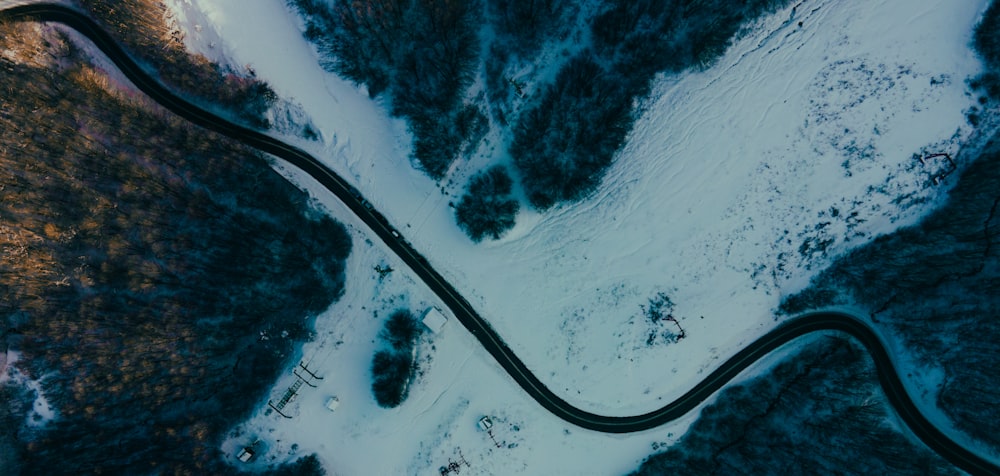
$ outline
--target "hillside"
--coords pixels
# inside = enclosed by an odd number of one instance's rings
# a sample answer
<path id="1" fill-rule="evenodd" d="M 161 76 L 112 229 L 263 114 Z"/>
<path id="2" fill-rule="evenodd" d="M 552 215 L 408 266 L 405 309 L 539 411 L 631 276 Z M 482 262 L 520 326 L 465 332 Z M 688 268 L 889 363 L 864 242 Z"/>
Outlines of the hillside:
<path id="1" fill-rule="evenodd" d="M 1000 451 L 998 431 L 1000 396 L 994 384 L 1000 377 L 1000 354 L 995 344 L 1000 338 L 1000 267 L 998 242 L 1000 231 L 1000 136 L 994 134 L 1000 96 L 997 80 L 1000 69 L 1000 32 L 996 27 L 1000 20 L 1000 4 L 993 2 L 977 30 L 974 44 L 988 67 L 984 74 L 972 79 L 980 104 L 974 113 L 983 127 L 978 141 L 970 142 L 969 154 L 975 161 L 962 173 L 945 203 L 921 222 L 882 237 L 841 257 L 812 280 L 810 288 L 784 299 L 782 311 L 792 313 L 818 307 L 848 304 L 861 308 L 884 331 L 895 336 L 912 354 L 914 372 L 929 376 L 915 389 L 925 400 L 926 408 L 937 408 L 945 416 L 940 422 L 955 428 L 975 445 L 986 445 L 995 453 Z"/>
<path id="2" fill-rule="evenodd" d="M 645 460 L 633 476 L 721 474 L 887 474 L 900 475 L 959 474 L 950 464 L 910 437 L 888 405 L 877 383 L 873 366 L 864 349 L 854 343 L 832 336 L 813 338 L 806 347 L 790 354 L 781 362 L 752 380 L 726 388 L 720 394 L 717 401 L 703 409 L 698 419 L 679 442 Z"/>
<path id="3" fill-rule="evenodd" d="M 713 61 L 652 76 L 647 98 L 632 103 L 635 121 L 592 194 L 539 211 L 532 209 L 526 189 L 516 179 L 508 192 L 501 174 L 479 174 L 499 164 L 514 179 L 512 112 L 530 108 L 522 93 L 537 100 L 587 39 L 596 7 L 617 2 L 582 2 L 553 16 L 566 28 L 525 47 L 523 67 L 509 72 L 507 125 L 490 129 L 473 155 L 453 162 L 442 180 L 429 179 L 413 155 L 415 139 L 408 121 L 395 118 L 392 95 L 328 71 L 330 58 L 301 36 L 311 28 L 295 9 L 269 3 L 251 6 L 236 0 L 193 1 L 176 4 L 199 34 L 189 36 L 188 47 L 230 64 L 250 64 L 281 96 L 301 101 L 320 132 L 321 144 L 300 144 L 347 178 L 488 319 L 522 360 L 562 397 L 587 410 L 608 414 L 635 414 L 655 408 L 681 394 L 739 348 L 778 324 L 777 306 L 837 258 L 899 228 L 915 224 L 941 204 L 977 155 L 963 145 L 977 141 L 978 98 L 965 81 L 981 73 L 982 64 L 970 47 L 974 25 L 988 3 L 939 0 L 820 1 L 787 5 L 742 25 Z M 378 318 L 402 303 L 433 301 L 377 242 L 351 267 L 370 274 L 335 307 L 348 320 L 325 326 L 330 342 L 306 346 L 304 352 L 338 362 L 338 378 L 301 403 L 300 417 L 285 421 L 258 413 L 245 427 L 281 440 L 279 453 L 316 450 L 335 471 L 405 473 L 435 468 L 462 453 L 482 474 L 623 473 L 634 469 L 655 443 L 675 443 L 691 420 L 639 435 L 610 437 L 580 431 L 548 416 L 517 392 L 469 336 L 450 330 L 427 343 L 432 362 L 415 382 L 407 402 L 391 412 L 380 411 L 366 392 Z M 482 228 L 487 238 L 474 245 L 453 222 L 470 180 L 488 193 L 471 205 L 493 204 L 505 214 Z M 494 415 L 507 446 L 496 450 L 474 424 L 484 414 Z M 321 409 L 322 391 L 341 395 L 345 411 L 330 416 Z M 487 94 L 486 75 L 471 81 L 462 102 Z M 310 181 L 288 173 L 335 211 L 342 209 Z M 657 302 L 675 321 L 647 317 Z M 397 270 L 384 280 L 370 270 L 387 263 Z M 516 214 L 516 225 L 501 234 L 494 226 L 506 224 L 507 212 Z M 476 31 L 491 41 L 495 27 L 489 21 Z M 335 445 L 327 444 L 331 431 L 344 438 Z M 388 446 L 400 451 L 390 456 L 378 450 Z M 595 71 L 583 61 L 578 71 Z M 208 38 L 223 40 L 209 49 Z"/>
<path id="4" fill-rule="evenodd" d="M 218 474 L 233 472 L 218 449 L 226 431 L 256 407 L 302 343 L 312 337 L 312 319 L 344 293 L 344 263 L 352 247 L 343 225 L 309 207 L 308 197 L 275 173 L 261 155 L 173 117 L 94 65 L 107 61 L 89 57 L 67 34 L 48 25 L 0 24 L 0 145 L 0 291 L 0 389 L 5 403 L 0 418 L 0 474 L 48 474 L 115 473 Z"/>

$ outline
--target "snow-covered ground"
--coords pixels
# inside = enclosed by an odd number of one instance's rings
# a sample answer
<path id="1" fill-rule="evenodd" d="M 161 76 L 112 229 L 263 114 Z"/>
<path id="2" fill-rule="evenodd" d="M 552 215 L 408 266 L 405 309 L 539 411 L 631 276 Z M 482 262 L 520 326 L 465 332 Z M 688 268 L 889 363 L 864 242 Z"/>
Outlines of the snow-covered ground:
<path id="1" fill-rule="evenodd" d="M 21 357 L 20 353 L 8 350 L 4 354 L 0 354 L 0 385 L 10 385 L 24 388 L 34 399 L 30 409 L 27 413 L 25 424 L 30 427 L 42 427 L 57 417 L 56 411 L 49 402 L 42 388 L 42 378 L 32 379 L 23 373 L 14 365 Z"/>
<path id="2" fill-rule="evenodd" d="M 585 201 L 541 214 L 522 212 L 518 226 L 501 241 L 474 246 L 454 225 L 449 204 L 475 167 L 461 163 L 442 187 L 411 168 L 405 124 L 391 118 L 360 89 L 320 69 L 310 46 L 301 37 L 297 18 L 277 0 L 174 0 L 173 9 L 192 49 L 235 65 L 249 65 L 282 96 L 301 105 L 322 133 L 322 144 L 300 142 L 355 184 L 470 301 L 546 384 L 570 402 L 601 414 L 630 414 L 650 410 L 682 394 L 729 355 L 776 325 L 772 312 L 782 296 L 799 290 L 836 255 L 919 218 L 936 204 L 950 182 L 934 187 L 929 176 L 946 166 L 939 158 L 923 164 L 913 154 L 955 153 L 970 130 L 962 112 L 974 104 L 963 81 L 980 67 L 968 46 L 973 25 L 987 0 L 807 0 L 759 21 L 712 68 L 659 80 L 625 148 L 597 192 Z M 254 435 L 271 447 L 264 459 L 317 452 L 335 474 L 434 474 L 461 450 L 472 474 L 607 474 L 627 471 L 670 433 L 677 437 L 691 420 L 637 435 L 611 437 L 569 427 L 528 399 L 456 322 L 421 346 L 424 372 L 399 410 L 379 410 L 370 396 L 367 370 L 381 321 L 373 318 L 403 305 L 418 311 L 435 301 L 385 250 L 338 204 L 303 177 L 297 177 L 337 218 L 354 225 L 356 248 L 350 259 L 347 296 L 316 322 L 319 338 L 302 351 L 324 378 L 319 389 L 306 388 L 290 407 L 295 419 L 262 414 L 246 424 L 245 433 L 227 443 L 228 453 Z M 676 343 L 645 344 L 650 328 L 639 308 L 658 292 L 669 294 L 687 337 Z M 495 415 L 498 440 L 517 446 L 496 448 L 474 423 L 483 414 Z M 495 138 L 475 164 L 509 161 Z M 344 402 L 335 414 L 321 408 L 325 397 L 335 394 Z M 385 262 L 397 270 L 380 282 L 372 267 Z M 292 380 L 291 375 L 273 390 L 276 402 Z"/>
<path id="3" fill-rule="evenodd" d="M 676 441 L 696 417 L 696 413 L 665 427 L 635 435 L 607 435 L 579 429 L 552 416 L 522 392 L 476 341 L 446 310 L 449 321 L 437 335 L 425 330 L 416 353 L 421 369 L 410 390 L 410 397 L 397 409 L 388 410 L 378 407 L 371 395 L 369 366 L 374 352 L 383 346 L 377 337 L 389 312 L 405 307 L 419 313 L 439 302 L 377 241 L 369 241 L 364 225 L 311 178 L 279 166 L 290 179 L 315 193 L 316 206 L 329 210 L 345 222 L 354 238 L 355 247 L 347 262 L 348 284 L 344 298 L 316 320 L 317 339 L 304 347 L 300 362 L 322 379 L 308 379 L 316 388 L 302 386 L 297 396 L 281 410 L 292 419 L 281 417 L 263 402 L 255 417 L 235 430 L 222 448 L 235 465 L 240 448 L 257 440 L 262 456 L 249 466 L 261 467 L 317 452 L 330 474 L 349 475 L 439 474 L 439 467 L 464 460 L 461 474 L 616 474 L 632 470 L 652 449 Z M 297 378 L 290 372 L 271 390 L 270 402 L 277 405 Z M 491 415 L 495 441 L 476 426 L 478 419 Z M 341 405 L 332 413 L 324 407 L 328 397 L 338 397 Z M 395 270 L 380 279 L 375 266 Z M 607 455 L 602 461 L 592 461 L 585 455 Z"/>

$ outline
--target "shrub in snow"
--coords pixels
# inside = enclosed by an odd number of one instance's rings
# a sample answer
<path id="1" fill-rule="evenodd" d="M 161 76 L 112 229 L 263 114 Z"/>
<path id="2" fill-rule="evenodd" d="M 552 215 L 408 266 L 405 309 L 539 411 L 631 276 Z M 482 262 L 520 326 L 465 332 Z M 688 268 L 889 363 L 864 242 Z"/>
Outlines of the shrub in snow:
<path id="1" fill-rule="evenodd" d="M 373 358 L 371 370 L 372 374 L 372 389 L 373 395 L 379 405 L 386 408 L 392 408 L 401 404 L 407 398 L 409 384 L 418 368 L 413 349 L 422 331 L 421 325 L 408 310 L 402 309 L 395 312 L 388 318 L 379 336 L 390 348 L 376 352 Z"/>
<path id="2" fill-rule="evenodd" d="M 409 353 L 413 347 L 422 330 L 421 325 L 413 315 L 408 310 L 402 309 L 395 312 L 388 318 L 380 335 L 384 341 L 390 345 L 392 349 L 398 352 L 402 352 Z"/>
<path id="3" fill-rule="evenodd" d="M 674 304 L 667 294 L 660 292 L 656 296 L 650 298 L 648 304 L 642 307 L 645 316 L 651 325 L 646 342 L 647 345 L 654 345 L 660 337 L 665 343 L 675 343 L 686 337 L 686 332 L 681 326 L 679 322 L 673 314 Z"/>
<path id="4" fill-rule="evenodd" d="M 401 404 L 408 395 L 408 386 L 415 369 L 415 363 L 410 354 L 385 350 L 380 350 L 374 356 L 371 369 L 372 375 L 372 391 L 377 403 L 381 406 L 387 408 L 392 408 Z"/>
<path id="5" fill-rule="evenodd" d="M 473 241 L 478 242 L 487 237 L 498 239 L 515 224 L 515 218 L 519 208 L 518 202 L 511 196 L 512 180 L 503 166 L 494 166 L 486 171 L 473 177 L 469 184 L 466 192 L 456 207 L 456 220 L 458 224 L 468 235 Z"/>
<path id="6" fill-rule="evenodd" d="M 327 474 L 322 465 L 314 453 L 298 459 L 295 462 L 283 465 L 276 468 L 269 468 L 268 473 L 271 476 L 323 476 Z"/>

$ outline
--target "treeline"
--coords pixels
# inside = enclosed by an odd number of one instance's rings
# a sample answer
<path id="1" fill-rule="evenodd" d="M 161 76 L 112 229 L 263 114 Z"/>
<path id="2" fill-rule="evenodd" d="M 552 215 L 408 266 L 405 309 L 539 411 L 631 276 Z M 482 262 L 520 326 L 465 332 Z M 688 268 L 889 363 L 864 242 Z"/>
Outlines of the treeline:
<path id="1" fill-rule="evenodd" d="M 634 103 L 649 93 L 652 79 L 658 72 L 676 72 L 710 63 L 728 47 L 731 40 L 747 22 L 790 2 L 786 0 L 749 0 L 735 3 L 724 0 L 608 0 L 590 21 L 590 30 L 576 39 L 586 46 L 566 59 L 555 58 L 559 69 L 552 84 L 535 86 L 530 93 L 514 76 L 519 69 L 545 69 L 538 57 L 542 46 L 564 40 L 579 19 L 581 2 L 561 2 L 553 0 L 493 0 L 458 2 L 439 0 L 382 0 L 363 2 L 312 0 L 290 0 L 306 21 L 305 36 L 317 46 L 328 69 L 367 87 L 371 95 L 387 95 L 393 114 L 407 119 L 414 136 L 413 154 L 428 176 L 441 180 L 456 157 L 478 145 L 486 129 L 488 118 L 480 111 L 489 110 L 498 127 L 511 127 L 510 154 L 530 204 L 541 211 L 559 203 L 578 201 L 597 188 L 635 121 Z M 472 79 L 479 75 L 485 87 L 484 99 L 464 99 Z M 459 221 L 474 240 L 485 237 Z M 489 41 L 482 60 L 479 53 L 481 41 Z M 473 195 L 470 183 L 465 196 Z M 491 33 L 480 38 L 479 30 Z"/>
<path id="2" fill-rule="evenodd" d="M 609 0 L 607 8 L 591 21 L 592 48 L 585 49 L 563 65 L 553 84 L 544 89 L 533 105 L 519 117 L 510 150 L 530 202 L 535 208 L 546 209 L 558 203 L 578 201 L 594 191 L 623 144 L 636 117 L 632 106 L 634 101 L 648 95 L 653 76 L 660 72 L 678 72 L 691 67 L 707 65 L 723 53 L 741 27 L 765 13 L 787 4 L 788 0 L 752 0 L 736 3 L 725 0 Z"/>
<path id="3" fill-rule="evenodd" d="M 0 57 L 0 83 L 17 93 L 0 97 L 0 348 L 20 352 L 19 369 L 39 381 L 57 417 L 38 429 L 24 425 L 29 407 L 8 401 L 0 418 L 6 424 L 0 432 L 0 454 L 6 467 L 16 467 L 24 474 L 225 474 L 234 472 L 217 449 L 226 433 L 259 405 L 299 344 L 311 338 L 312 318 L 343 294 L 344 262 L 352 247 L 344 227 L 327 216 L 308 210 L 308 197 L 273 171 L 262 157 L 221 136 L 207 132 L 114 91 L 103 74 L 91 68 L 70 42 L 49 30 L 38 36 L 35 24 L 1 24 L 0 50 L 22 52 L 18 62 Z M 20 400 L 14 389 L 3 389 L 4 394 Z M 301 469 L 316 466 L 303 460 Z"/>
<path id="4" fill-rule="evenodd" d="M 407 119 L 414 138 L 413 155 L 427 174 L 436 179 L 442 178 L 466 141 L 485 125 L 485 118 L 474 105 L 463 104 L 462 97 L 471 81 L 478 63 L 479 45 L 478 31 L 482 8 L 477 1 L 419 0 L 376 0 L 360 3 L 347 0 L 289 0 L 306 19 L 305 37 L 317 46 L 324 58 L 324 67 L 368 88 L 370 96 L 387 95 L 393 114 Z"/>
<path id="5" fill-rule="evenodd" d="M 630 99 L 620 80 L 602 66 L 587 56 L 579 56 L 569 61 L 559 72 L 554 83 L 544 93 L 536 105 L 523 113 L 514 129 L 514 136 L 510 150 L 529 201 L 536 209 L 546 209 L 559 202 L 576 201 L 583 198 L 598 186 L 615 153 L 621 148 L 633 120 Z"/>
<path id="6" fill-rule="evenodd" d="M 972 86 L 985 92 L 988 98 L 994 101 L 1000 101 L 1000 5 L 996 2 L 991 2 L 975 32 L 973 44 L 977 52 L 985 64 L 985 72 L 972 80 Z"/>
<path id="7" fill-rule="evenodd" d="M 928 216 L 919 224 L 879 238 L 841 258 L 815 278 L 807 290 L 783 300 L 781 311 L 791 314 L 814 308 L 847 303 L 867 309 L 879 324 L 894 333 L 928 365 L 943 368 L 947 382 L 937 395 L 937 404 L 958 428 L 1000 450 L 997 424 L 1000 420 L 1000 396 L 994 383 L 1000 380 L 1000 349 L 995 345 L 1000 338 L 1000 208 L 1000 152 L 997 147 L 1000 137 L 994 137 L 992 147 L 973 162 L 962 175 L 945 205 Z"/>
<path id="8" fill-rule="evenodd" d="M 642 96 L 649 93 L 650 81 L 657 72 L 678 72 L 694 66 L 708 65 L 724 53 L 733 38 L 744 25 L 766 13 L 772 12 L 788 4 L 788 0 L 749 0 L 738 2 L 723 0 L 608 0 L 609 8 L 593 20 L 591 31 L 593 36 L 594 54 L 610 69 L 619 73 L 632 96 Z"/>
<path id="9" fill-rule="evenodd" d="M 959 474 L 952 466 L 927 448 L 900 432 L 891 421 L 895 419 L 877 382 L 873 365 L 864 350 L 857 345 L 839 338 L 829 338 L 813 344 L 781 362 L 767 373 L 748 382 L 723 389 L 716 402 L 706 407 L 681 440 L 662 452 L 648 457 L 633 475 L 776 474 L 891 474 L 898 475 Z"/>
<path id="10" fill-rule="evenodd" d="M 23 443 L 17 439 L 23 430 L 26 415 L 30 412 L 34 396 L 30 390 L 25 387 L 13 385 L 0 385 L 0 435 L 0 474 L 15 476 L 22 474 L 22 453 L 24 449 Z M 7 334 L 0 334 L 0 343 L 6 339 Z M 6 353 L 7 349 L 1 349 Z M 4 367 L 0 365 L 0 371 Z"/>
<path id="11" fill-rule="evenodd" d="M 384 408 L 395 408 L 408 398 L 410 384 L 419 368 L 415 359 L 415 347 L 422 332 L 422 326 L 408 309 L 399 309 L 389 316 L 379 337 L 387 347 L 377 351 L 374 355 L 371 368 L 372 378 L 372 392 L 377 403 Z"/>
<path id="12" fill-rule="evenodd" d="M 129 51 L 131 55 L 141 63 L 149 66 L 164 83 L 180 93 L 192 96 L 205 103 L 220 107 L 235 119 L 257 128 L 264 129 L 271 127 L 266 114 L 278 97 L 266 83 L 237 71 L 224 68 L 201 55 L 188 52 L 184 46 L 182 34 L 166 25 L 166 8 L 161 1 L 147 0 L 120 0 L 111 2 L 104 0 L 77 0 L 77 4 L 88 12 Z"/>
<path id="13" fill-rule="evenodd" d="M 1000 395 L 995 384 L 1000 376 L 1000 293 L 1000 135 L 994 135 L 982 151 L 967 149 L 962 153 L 975 154 L 974 160 L 961 175 L 945 203 L 915 226 L 899 230 L 851 252 L 814 278 L 809 288 L 784 300 L 780 309 L 786 313 L 796 313 L 813 308 L 843 303 L 861 306 L 869 311 L 877 322 L 895 334 L 929 366 L 943 369 L 947 377 L 937 396 L 937 404 L 958 428 L 1000 451 Z M 975 44 L 984 60 L 988 71 L 998 71 L 1000 57 L 992 45 L 1000 44 L 1000 30 L 995 28 L 1000 11 L 994 1 L 976 31 Z M 997 114 L 996 103 L 987 104 Z"/>
<path id="14" fill-rule="evenodd" d="M 495 37 L 494 46 L 524 57 L 536 53 L 549 33 L 558 28 L 564 12 L 569 6 L 570 2 L 555 0 L 486 0 L 490 23 L 493 28 Z"/>

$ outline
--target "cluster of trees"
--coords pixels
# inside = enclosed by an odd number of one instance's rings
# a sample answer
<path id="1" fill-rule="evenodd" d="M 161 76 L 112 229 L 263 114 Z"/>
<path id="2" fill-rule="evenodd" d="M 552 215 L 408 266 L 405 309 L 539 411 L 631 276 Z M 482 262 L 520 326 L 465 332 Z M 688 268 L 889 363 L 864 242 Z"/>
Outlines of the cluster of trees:
<path id="1" fill-rule="evenodd" d="M 467 141 L 485 125 L 485 118 L 477 108 L 463 103 L 462 97 L 471 81 L 478 62 L 481 7 L 478 1 L 423 0 L 375 0 L 363 2 L 344 0 L 291 0 L 306 20 L 305 36 L 317 46 L 324 58 L 324 66 L 353 81 L 366 85 L 372 97 L 385 93 L 389 98 L 393 114 L 407 119 L 414 138 L 413 155 L 427 174 L 436 179 L 442 178 Z"/>
<path id="2" fill-rule="evenodd" d="M 974 45 L 977 52 L 990 69 L 1000 67 L 1000 5 L 996 2 L 991 2 L 990 6 L 988 7 L 974 33 Z"/>
<path id="3" fill-rule="evenodd" d="M 511 87 L 512 79 L 506 76 L 505 72 L 512 68 L 517 68 L 519 63 L 531 61 L 550 35 L 556 34 L 562 29 L 564 16 L 573 2 L 554 0 L 487 0 L 487 8 L 489 23 L 493 28 L 494 41 L 490 44 L 488 54 L 484 59 L 485 83 L 488 100 L 494 114 L 501 123 L 505 123 L 504 111 L 517 89 Z"/>
<path id="4" fill-rule="evenodd" d="M 980 94 L 978 98 L 980 105 L 988 109 L 995 109 L 996 103 L 1000 101 L 1000 5 L 992 1 L 974 32 L 973 45 L 985 65 L 984 72 L 969 80 L 969 86 Z M 968 122 L 975 127 L 980 126 L 981 112 L 980 107 L 974 106 L 966 112 Z"/>
<path id="5" fill-rule="evenodd" d="M 519 203 L 511 194 L 513 183 L 505 167 L 497 165 L 471 178 L 463 197 L 456 206 L 456 221 L 474 242 L 478 242 L 487 237 L 498 239 L 515 224 L 515 218 L 519 208 Z"/>
<path id="6" fill-rule="evenodd" d="M 19 370 L 40 381 L 46 397 L 57 413 L 56 419 L 37 429 L 23 424 L 29 407 L 6 401 L 1 421 L 18 423 L 0 429 L 0 459 L 26 474 L 133 473 L 230 474 L 218 449 L 225 434 L 259 404 L 300 343 L 311 338 L 312 318 L 342 294 L 346 259 L 352 244 L 343 226 L 308 208 L 308 197 L 273 171 L 263 157 L 230 141 L 142 104 L 141 100 L 115 91 L 102 73 L 90 67 L 66 39 L 48 29 L 42 36 L 29 24 L 1 24 L 0 49 L 26 54 L 19 62 L 0 57 L 0 82 L 18 94 L 0 96 L 0 290 L 0 348 L 20 352 Z"/>
<path id="7" fill-rule="evenodd" d="M 531 55 L 537 52 L 547 35 L 557 29 L 563 14 L 572 2 L 553 0 L 486 0 L 490 22 L 494 31 L 496 46 L 512 52 L 522 57 Z"/>
<path id="8" fill-rule="evenodd" d="M 781 310 L 786 313 L 798 313 L 813 307 L 850 303 L 867 308 L 879 323 L 902 336 L 905 343 L 930 365 L 941 366 L 947 374 L 947 382 L 938 395 L 938 405 L 961 429 L 999 449 L 1000 441 L 995 423 L 1000 420 L 1000 397 L 993 382 L 1000 380 L 1000 351 L 995 344 L 1000 338 L 1000 261 L 998 257 L 1000 238 L 1000 151 L 994 146 L 977 158 L 962 175 L 945 205 L 928 216 L 919 224 L 879 238 L 840 259 L 815 278 L 810 288 L 783 301 Z"/>
<path id="9" fill-rule="evenodd" d="M 408 396 L 409 386 L 418 368 L 415 347 L 422 332 L 421 325 L 409 310 L 399 309 L 389 316 L 379 335 L 388 348 L 377 351 L 374 355 L 371 368 L 372 376 L 372 391 L 377 403 L 384 408 L 393 408 L 399 406 Z"/>
<path id="10" fill-rule="evenodd" d="M 599 184 L 604 172 L 611 163 L 614 155 L 623 144 L 632 122 L 631 103 L 620 81 L 599 64 L 587 56 L 580 56 L 569 61 L 559 72 L 554 83 L 549 86 L 536 105 L 522 114 L 515 128 L 510 150 L 529 201 L 535 208 L 546 209 L 559 202 L 577 201 L 595 189 Z"/>
<path id="11" fill-rule="evenodd" d="M 735 3 L 725 0 L 611 0 L 609 8 L 593 20 L 591 29 L 596 56 L 608 64 L 609 68 L 620 73 L 632 96 L 647 95 L 650 81 L 657 72 L 678 72 L 693 66 L 703 66 L 711 63 L 727 49 L 732 39 L 746 23 L 787 4 L 788 0 L 751 0 Z"/>
<path id="12" fill-rule="evenodd" d="M 897 430 L 874 373 L 873 365 L 864 350 L 850 342 L 835 337 L 815 343 L 780 363 L 767 373 L 746 383 L 725 388 L 714 403 L 706 407 L 682 439 L 664 452 L 648 457 L 633 475 L 770 474 L 959 474 L 953 467 L 934 453 Z"/>
<path id="13" fill-rule="evenodd" d="M 988 98 L 994 101 L 1000 101 L 1000 4 L 992 2 L 984 14 L 980 24 L 978 25 L 974 34 L 974 46 L 985 64 L 987 70 L 972 81 L 972 86 L 985 92 Z"/>
<path id="14" fill-rule="evenodd" d="M 264 82 L 240 72 L 225 68 L 201 55 L 188 52 L 184 45 L 182 33 L 170 28 L 166 22 L 165 11 L 162 2 L 153 0 L 127 0 L 111 2 L 103 0 L 78 0 L 78 5 L 88 12 L 128 50 L 133 57 L 152 68 L 157 76 L 166 84 L 180 92 L 221 108 L 233 118 L 253 127 L 264 129 L 271 127 L 266 114 L 278 98 L 273 90 Z"/>
<path id="15" fill-rule="evenodd" d="M 34 397 L 27 388 L 14 385 L 0 385 L 0 409 L 0 474 L 9 475 L 20 475 L 22 471 L 21 453 L 23 449 L 22 443 L 18 441 L 18 436 L 22 429 L 25 417 L 28 413 Z M 0 335 L 0 339 L 4 339 L 6 335 Z M 0 371 L 4 370 L 3 365 L 0 365 Z"/>
<path id="16" fill-rule="evenodd" d="M 943 206 L 926 217 L 919 224 L 879 238 L 838 260 L 814 279 L 809 289 L 783 300 L 781 311 L 788 313 L 801 312 L 810 308 L 845 303 L 861 306 L 869 310 L 877 321 L 902 338 L 904 343 L 929 365 L 943 368 L 948 378 L 937 396 L 937 404 L 959 429 L 999 450 L 1000 438 L 996 422 L 1000 422 L 1000 396 L 994 382 L 1000 381 L 1000 349 L 995 344 L 1000 338 L 1000 193 L 1000 135 L 994 135 L 983 150 L 977 151 L 974 144 L 966 151 L 976 158 L 962 174 Z M 976 33 L 976 45 L 991 71 L 998 67 L 1000 57 L 990 45 L 1000 44 L 1000 31 L 995 28 L 1000 9 L 993 2 Z"/>

